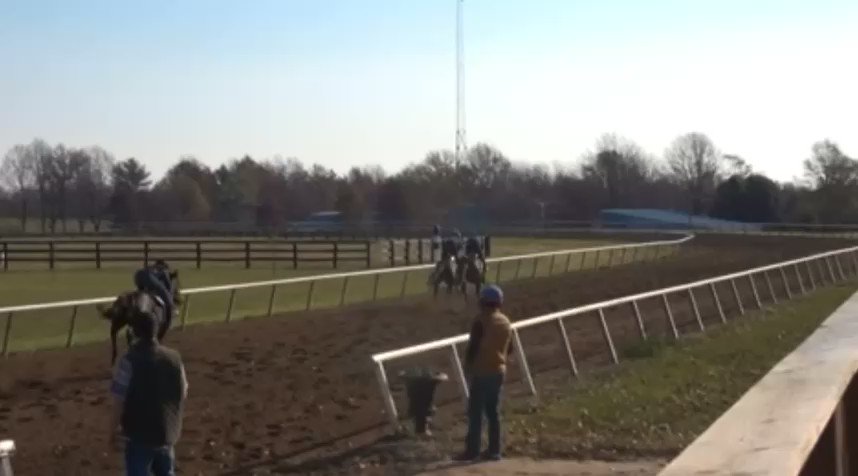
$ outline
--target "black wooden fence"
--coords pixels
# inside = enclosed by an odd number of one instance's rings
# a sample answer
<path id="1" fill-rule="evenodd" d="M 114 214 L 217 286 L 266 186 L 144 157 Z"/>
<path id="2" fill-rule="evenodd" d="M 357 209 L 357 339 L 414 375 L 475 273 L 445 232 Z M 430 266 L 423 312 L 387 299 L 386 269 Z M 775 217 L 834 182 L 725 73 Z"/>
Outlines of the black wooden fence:
<path id="1" fill-rule="evenodd" d="M 372 267 L 372 244 L 369 240 L 307 241 L 265 240 L 177 240 L 153 239 L 149 240 L 21 240 L 0 242 L 0 260 L 5 271 L 16 264 L 37 263 L 47 264 L 49 269 L 54 269 L 61 263 L 91 263 L 97 270 L 108 264 L 146 264 L 158 259 L 174 262 L 193 263 L 199 269 L 206 263 L 239 263 L 250 269 L 254 263 L 279 263 L 296 268 L 305 263 L 328 264 L 334 269 L 344 264 L 359 263 L 367 267 Z"/>

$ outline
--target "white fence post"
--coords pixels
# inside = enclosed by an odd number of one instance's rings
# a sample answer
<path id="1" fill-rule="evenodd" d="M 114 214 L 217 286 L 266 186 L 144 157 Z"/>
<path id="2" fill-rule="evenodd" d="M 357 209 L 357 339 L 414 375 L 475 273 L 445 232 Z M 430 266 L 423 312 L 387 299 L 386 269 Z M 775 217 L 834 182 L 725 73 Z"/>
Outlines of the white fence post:
<path id="1" fill-rule="evenodd" d="M 469 397 L 469 391 L 468 384 L 461 359 L 455 344 L 451 344 L 450 349 L 450 361 L 458 381 L 461 395 L 464 401 L 467 401 Z"/>
<path id="2" fill-rule="evenodd" d="M 408 282 L 409 272 L 404 272 L 404 274 L 401 286 L 400 293 L 400 299 L 404 298 L 406 294 Z"/>
<path id="3" fill-rule="evenodd" d="M 186 325 L 191 303 L 191 297 L 194 295 L 188 295 L 183 298 L 183 304 L 181 313 L 180 318 L 180 329 L 184 329 Z"/>
<path id="4" fill-rule="evenodd" d="M 826 279 L 825 276 L 825 271 L 823 266 L 822 263 L 823 258 L 819 258 L 821 259 L 815 260 L 819 274 L 821 284 L 824 284 Z"/>
<path id="5" fill-rule="evenodd" d="M 839 255 L 834 255 L 832 258 L 835 262 L 837 265 L 837 267 L 841 280 L 846 280 L 846 276 L 843 270 L 839 257 Z"/>
<path id="6" fill-rule="evenodd" d="M 744 306 L 739 292 L 736 283 L 735 279 L 731 279 L 730 282 L 734 296 L 740 315 L 744 317 L 745 311 Z"/>
<path id="7" fill-rule="evenodd" d="M 557 319 L 558 329 L 561 335 L 565 350 L 567 354 L 572 372 L 574 376 L 578 377 L 578 370 L 576 361 L 566 331 L 564 323 L 562 317 L 561 319 Z"/>
<path id="8" fill-rule="evenodd" d="M 725 314 L 718 295 L 715 282 L 709 284 L 711 293 L 717 309 L 722 323 L 726 323 L 727 321 Z"/>
<path id="9" fill-rule="evenodd" d="M 793 295 L 792 296 L 792 291 L 790 287 L 788 279 L 784 269 L 782 266 L 779 270 L 785 290 L 787 295 L 787 299 L 792 299 Z"/>
<path id="10" fill-rule="evenodd" d="M 537 391 L 527 362 L 526 357 L 521 341 L 520 336 L 518 331 L 514 329 L 513 332 L 513 338 L 515 349 L 521 370 L 526 383 L 534 397 L 537 397 Z"/>
<path id="11" fill-rule="evenodd" d="M 272 288 L 270 293 L 268 305 L 267 316 L 269 317 L 273 315 L 274 305 L 276 293 L 277 285 L 275 284 L 276 285 L 272 285 Z"/>
<path id="12" fill-rule="evenodd" d="M 398 416 L 396 408 L 386 375 L 383 362 L 376 362 L 374 368 L 379 385 L 388 418 L 394 430 L 398 429 Z"/>
<path id="13" fill-rule="evenodd" d="M 647 335 L 645 327 L 639 307 L 636 300 L 633 300 L 631 303 L 632 307 L 638 327 L 641 339 L 643 340 L 647 340 Z"/>
<path id="14" fill-rule="evenodd" d="M 803 278 L 802 277 L 798 264 L 797 264 L 793 266 L 799 285 L 799 287 L 801 294 L 805 294 L 808 292 L 805 287 Z"/>
<path id="15" fill-rule="evenodd" d="M 700 331 L 705 332 L 705 326 L 700 313 L 695 296 L 693 292 L 693 288 L 689 288 L 688 291 L 689 300 L 692 307 L 693 312 L 698 323 Z"/>
<path id="16" fill-rule="evenodd" d="M 315 285 L 315 281 L 311 281 L 309 285 L 309 287 L 306 304 L 305 308 L 308 312 L 310 309 L 311 311 L 314 294 Z"/>
<path id="17" fill-rule="evenodd" d="M 343 307 L 345 304 L 345 298 L 347 293 L 349 282 L 349 277 L 345 277 L 343 281 L 343 283 L 341 287 L 341 291 L 339 300 L 338 307 Z"/>
<path id="18" fill-rule="evenodd" d="M 773 304 L 778 304 L 779 301 L 774 289 L 771 279 L 768 272 L 763 272 L 769 292 L 772 299 Z"/>
<path id="19" fill-rule="evenodd" d="M 670 328 L 675 339 L 679 339 L 679 334 L 674 318 L 666 292 L 662 296 L 663 305 L 665 310 L 666 316 L 668 320 Z"/>
<path id="20" fill-rule="evenodd" d="M 613 342 L 604 312 L 604 308 L 600 308 L 598 311 L 599 318 L 603 333 L 603 336 L 609 348 L 611 354 L 612 360 L 615 365 L 619 363 L 618 355 Z"/>
<path id="21" fill-rule="evenodd" d="M 4 336 L 2 351 L 2 354 L 4 357 L 8 355 L 11 330 L 14 312 L 9 311 L 6 317 L 6 322 Z"/>
<path id="22" fill-rule="evenodd" d="M 372 300 L 374 301 L 378 299 L 379 283 L 381 274 L 377 274 L 374 276 L 373 289 L 373 295 Z"/>
<path id="23" fill-rule="evenodd" d="M 831 258 L 829 257 L 825 257 L 825 262 L 827 266 L 829 273 L 830 278 L 832 283 L 836 283 L 838 281 L 837 280 L 834 273 L 833 268 L 831 264 Z"/>
<path id="24" fill-rule="evenodd" d="M 811 287 L 811 290 L 814 291 L 816 290 L 816 284 L 812 268 L 809 261 L 805 262 L 805 263 L 808 274 Z"/>
<path id="25" fill-rule="evenodd" d="M 748 277 L 752 290 L 753 295 L 758 309 L 762 309 L 763 307 L 754 278 L 754 274 L 749 274 Z"/>
<path id="26" fill-rule="evenodd" d="M 231 320 L 233 310 L 235 301 L 235 298 L 237 290 L 234 289 L 230 291 L 230 294 L 228 303 L 228 307 L 225 319 L 226 322 L 230 322 Z"/>
<path id="27" fill-rule="evenodd" d="M 74 306 L 71 313 L 69 329 L 66 344 L 66 348 L 70 348 L 73 343 L 75 328 L 76 321 L 78 313 L 78 306 Z"/>

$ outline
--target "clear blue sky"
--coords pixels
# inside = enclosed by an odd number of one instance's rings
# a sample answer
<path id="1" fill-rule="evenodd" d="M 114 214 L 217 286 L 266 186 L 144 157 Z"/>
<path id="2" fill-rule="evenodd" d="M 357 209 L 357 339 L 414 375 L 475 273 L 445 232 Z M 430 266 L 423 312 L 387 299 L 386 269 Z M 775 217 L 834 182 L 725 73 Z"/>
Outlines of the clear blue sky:
<path id="1" fill-rule="evenodd" d="M 455 0 L 145 0 L 0 0 L 0 152 L 36 137 L 73 146 L 100 144 L 120 158 L 136 156 L 159 174 L 182 154 L 191 154 L 212 165 L 247 153 L 260 159 L 280 155 L 323 164 L 341 171 L 352 165 L 373 163 L 394 170 L 420 159 L 430 149 L 452 147 L 455 124 Z M 465 0 L 468 142 L 484 141 L 499 147 L 515 160 L 546 163 L 573 162 L 604 132 L 620 132 L 657 155 L 679 134 L 696 129 L 708 133 L 723 152 L 739 154 L 779 180 L 798 175 L 813 142 L 828 136 L 858 156 L 858 6 L 857 0 Z"/>

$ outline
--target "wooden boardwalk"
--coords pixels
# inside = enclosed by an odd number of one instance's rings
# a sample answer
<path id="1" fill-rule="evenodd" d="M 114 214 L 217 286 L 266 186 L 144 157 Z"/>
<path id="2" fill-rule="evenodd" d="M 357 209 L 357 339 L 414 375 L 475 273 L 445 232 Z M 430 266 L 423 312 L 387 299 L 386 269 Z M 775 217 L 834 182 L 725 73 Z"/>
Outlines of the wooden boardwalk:
<path id="1" fill-rule="evenodd" d="M 440 463 L 434 468 L 420 474 L 419 476 L 486 476 L 490 475 L 505 476 L 521 475 L 535 476 L 655 476 L 666 462 L 655 460 L 632 462 L 606 462 L 582 461 L 515 459 L 507 459 L 497 462 L 488 462 L 466 465 L 449 462 L 445 463 Z"/>

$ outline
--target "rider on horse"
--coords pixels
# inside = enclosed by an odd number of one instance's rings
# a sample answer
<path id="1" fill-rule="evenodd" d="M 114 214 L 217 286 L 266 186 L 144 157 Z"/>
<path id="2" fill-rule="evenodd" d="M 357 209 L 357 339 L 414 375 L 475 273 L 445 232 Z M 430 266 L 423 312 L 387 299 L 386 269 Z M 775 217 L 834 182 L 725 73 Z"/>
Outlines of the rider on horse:
<path id="1" fill-rule="evenodd" d="M 455 259 L 458 264 L 460 250 L 460 246 L 455 234 L 441 240 L 440 246 L 441 255 L 430 278 L 430 282 L 435 281 L 441 274 L 446 266 L 450 266 L 450 261 Z M 436 230 L 440 232 L 440 227 L 436 226 Z M 451 271 L 455 272 L 455 268 L 451 268 Z M 441 239 L 440 233 L 437 238 Z"/>
<path id="2" fill-rule="evenodd" d="M 441 229 L 440 225 L 434 225 L 431 240 L 431 246 L 432 250 L 440 250 L 442 242 Z"/>
<path id="3" fill-rule="evenodd" d="M 134 277 L 134 283 L 138 290 L 151 293 L 159 298 L 164 308 L 165 321 L 159 336 L 159 340 L 163 337 L 163 333 L 169 328 L 173 315 L 174 309 L 173 284 L 170 275 L 170 268 L 164 260 L 158 259 L 153 265 L 147 266 L 135 272 Z"/>
<path id="4" fill-rule="evenodd" d="M 473 235 L 468 237 L 465 243 L 464 250 L 466 261 L 469 264 L 477 265 L 477 258 L 482 266 L 477 269 L 481 272 L 484 272 L 486 268 L 486 261 L 479 238 Z M 460 274 L 466 271 L 463 266 L 460 268 Z"/>

